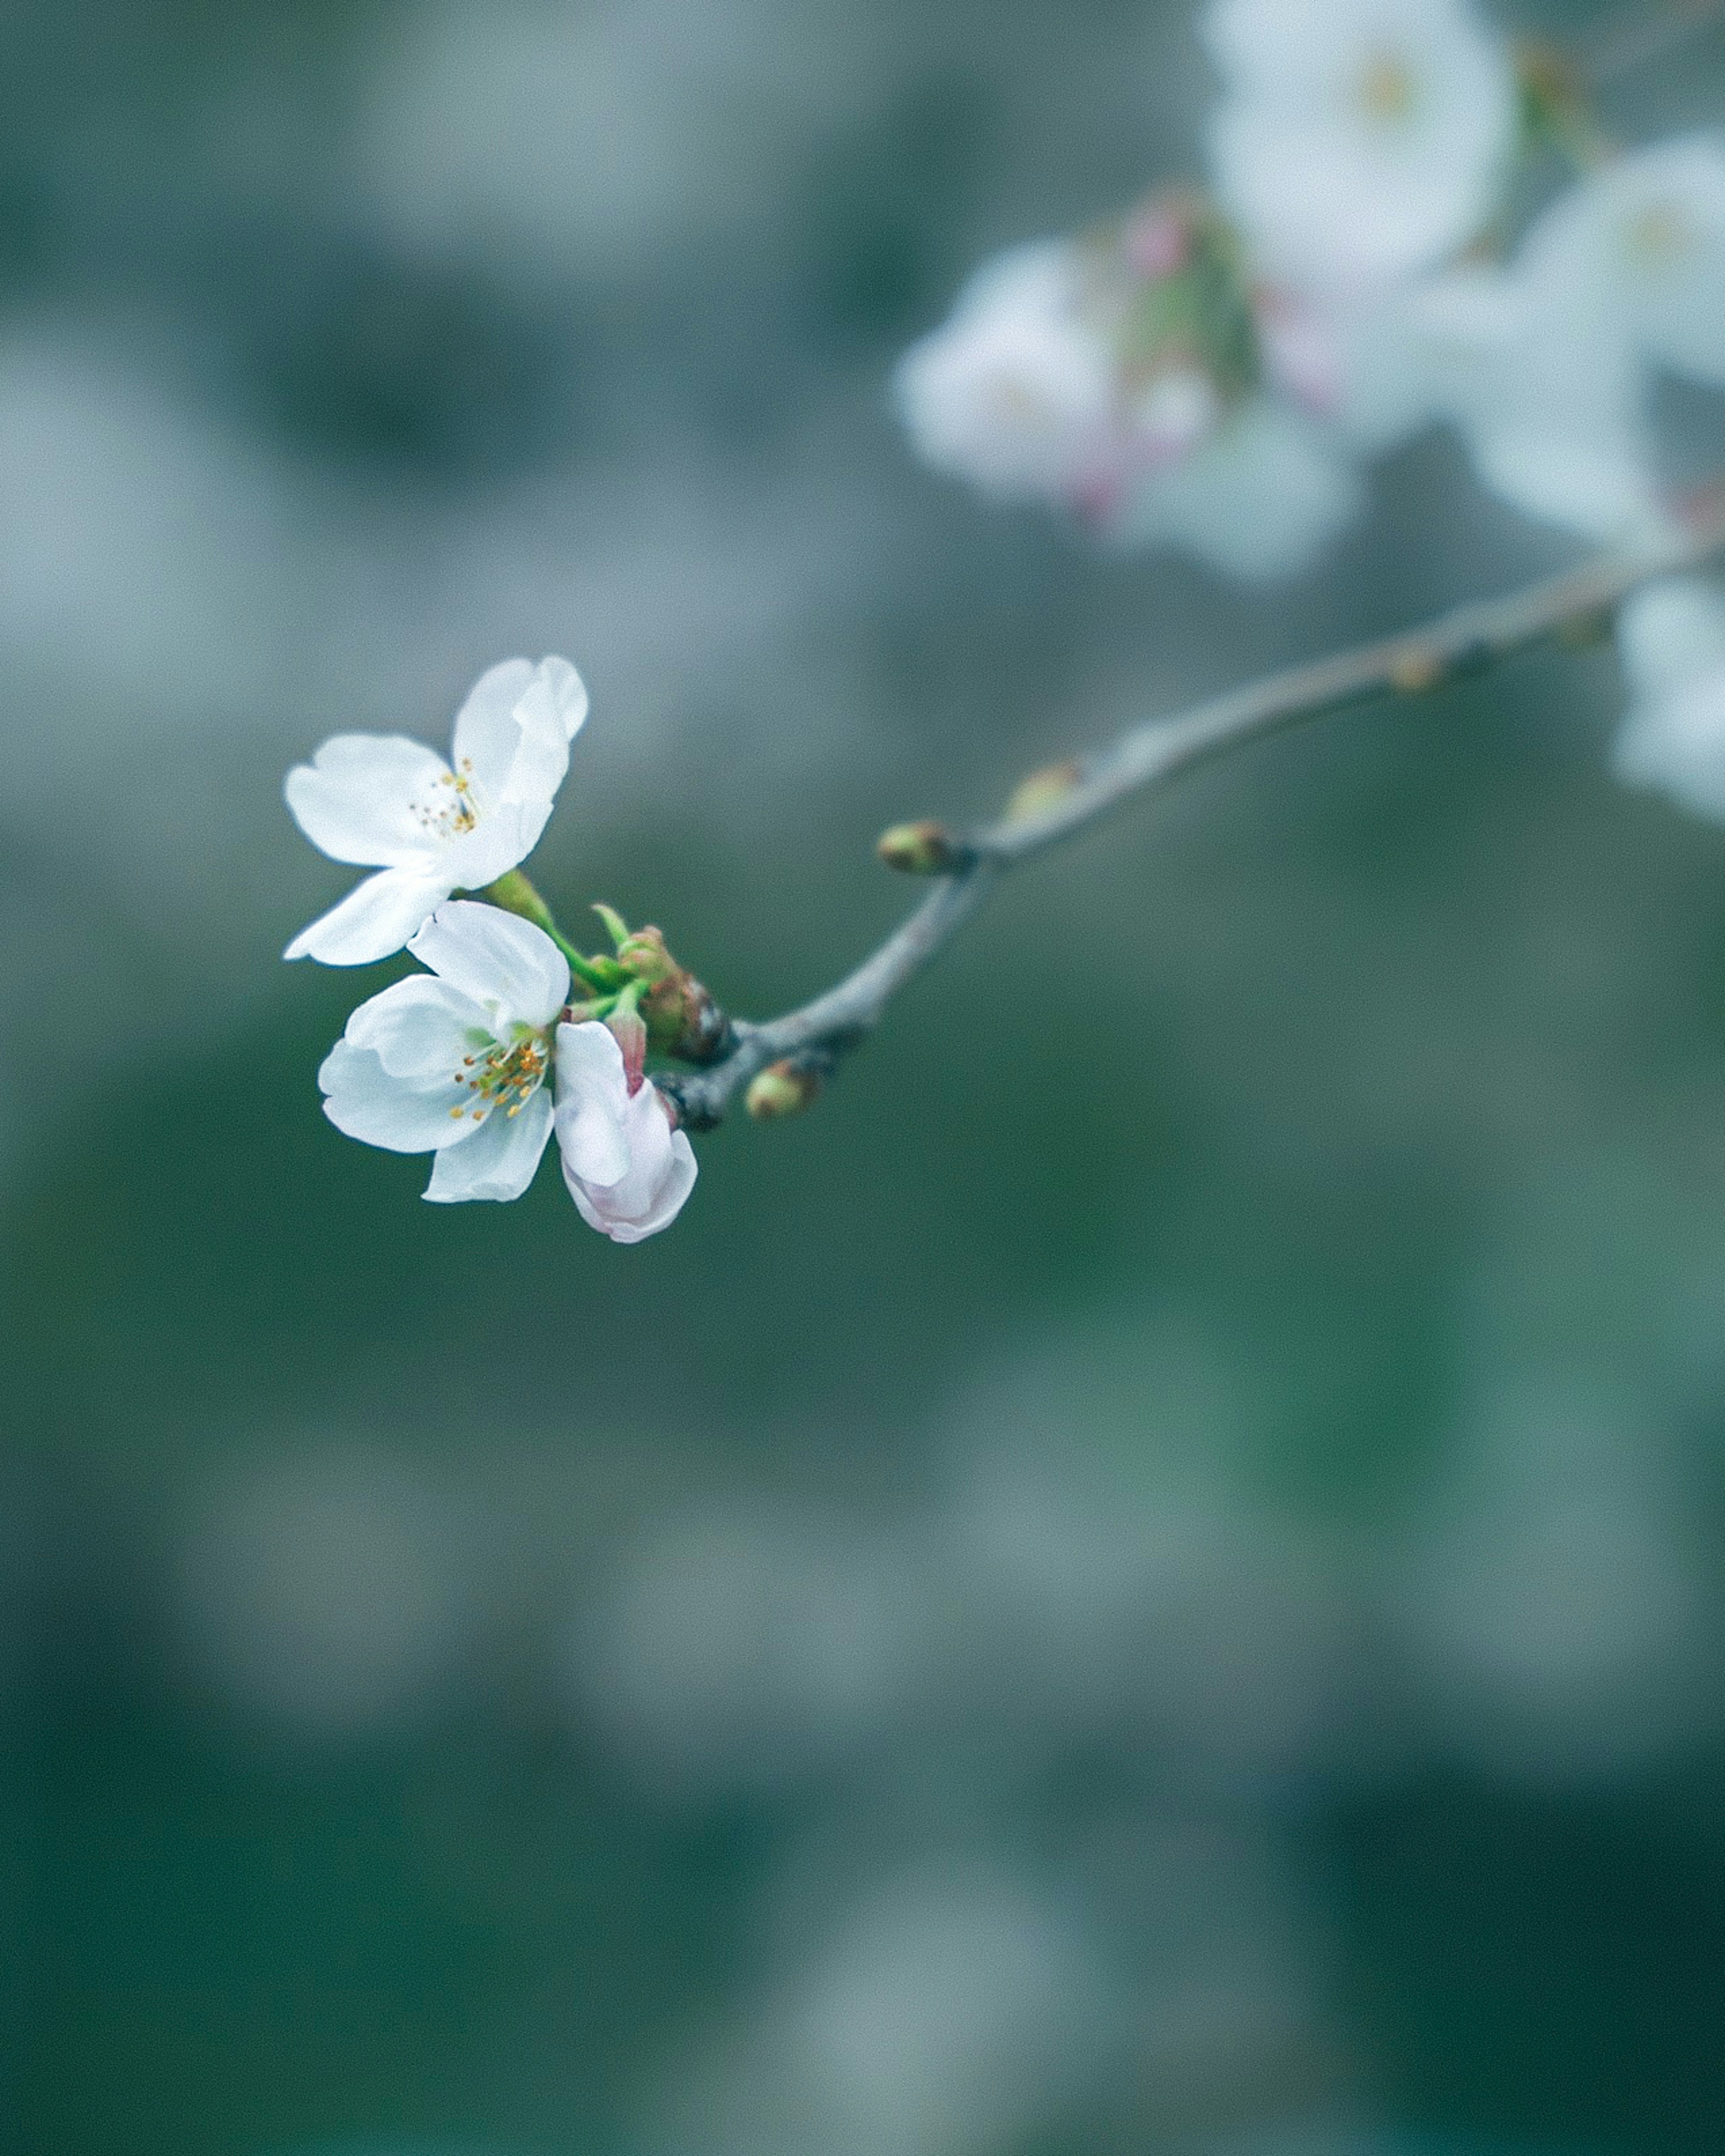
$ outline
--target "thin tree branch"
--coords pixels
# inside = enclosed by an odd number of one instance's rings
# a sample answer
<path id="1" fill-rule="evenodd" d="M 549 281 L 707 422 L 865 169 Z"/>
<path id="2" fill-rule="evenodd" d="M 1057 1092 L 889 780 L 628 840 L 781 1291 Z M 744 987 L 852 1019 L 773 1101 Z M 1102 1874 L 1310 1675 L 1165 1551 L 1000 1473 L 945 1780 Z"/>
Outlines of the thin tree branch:
<path id="1" fill-rule="evenodd" d="M 850 974 L 809 1003 L 763 1024 L 733 1021 L 729 1052 L 709 1068 L 659 1081 L 677 1101 L 685 1123 L 697 1130 L 716 1126 L 740 1089 L 767 1066 L 784 1060 L 820 1078 L 874 1029 L 896 993 L 927 966 L 1012 869 L 1099 820 L 1125 803 L 1224 752 L 1384 695 L 1418 693 L 1499 662 L 1554 637 L 1608 620 L 1625 598 L 1649 579 L 1698 565 L 1725 547 L 1725 499 L 1712 494 L 1666 542 L 1629 553 L 1602 557 L 1501 598 L 1461 606 L 1418 629 L 1284 670 L 1170 716 L 1147 721 L 1042 779 L 1036 812 L 1004 819 L 964 836 L 937 831 L 950 868 L 897 929 Z"/>

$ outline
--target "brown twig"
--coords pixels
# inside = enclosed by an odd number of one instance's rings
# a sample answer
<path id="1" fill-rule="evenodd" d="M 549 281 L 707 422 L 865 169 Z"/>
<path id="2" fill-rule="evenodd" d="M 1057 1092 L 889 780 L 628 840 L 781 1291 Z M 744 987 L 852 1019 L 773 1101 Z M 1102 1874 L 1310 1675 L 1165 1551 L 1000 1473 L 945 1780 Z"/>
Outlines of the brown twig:
<path id="1" fill-rule="evenodd" d="M 1609 618 L 1630 592 L 1654 578 L 1695 567 L 1725 547 L 1725 501 L 1712 494 L 1662 544 L 1595 560 L 1500 598 L 1462 606 L 1414 630 L 1286 670 L 1175 715 L 1138 724 L 1106 746 L 1055 768 L 1060 782 L 1026 786 L 1032 810 L 951 839 L 955 868 L 935 878 L 932 889 L 892 934 L 844 979 L 807 1004 L 762 1024 L 735 1021 L 727 1054 L 707 1068 L 662 1081 L 691 1128 L 708 1129 L 721 1121 L 739 1090 L 769 1065 L 811 1059 L 824 1072 L 873 1031 L 894 996 L 928 964 L 1011 870 L 1210 758 L 1379 696 L 1420 692 L 1529 649 L 1585 622 Z"/>

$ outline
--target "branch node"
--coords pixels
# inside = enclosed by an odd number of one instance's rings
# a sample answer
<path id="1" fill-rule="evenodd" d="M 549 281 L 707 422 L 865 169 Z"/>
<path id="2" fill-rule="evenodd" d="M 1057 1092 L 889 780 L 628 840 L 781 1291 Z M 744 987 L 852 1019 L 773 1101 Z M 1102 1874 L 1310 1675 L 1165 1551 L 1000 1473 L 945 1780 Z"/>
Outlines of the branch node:
<path id="1" fill-rule="evenodd" d="M 973 858 L 973 850 L 943 824 L 930 819 L 896 824 L 880 834 L 875 850 L 885 865 L 901 873 L 927 876 L 954 874 L 965 868 Z"/>
<path id="2" fill-rule="evenodd" d="M 1413 646 L 1397 654 L 1390 662 L 1388 678 L 1396 691 L 1404 695 L 1419 695 L 1430 690 L 1442 680 L 1445 670 L 1443 660 L 1427 646 Z"/>
<path id="3" fill-rule="evenodd" d="M 1070 757 L 1035 769 L 1021 780 L 1009 798 L 1003 814 L 1003 822 L 1009 825 L 1034 821 L 1049 812 L 1078 786 L 1083 775 L 1079 760 Z"/>

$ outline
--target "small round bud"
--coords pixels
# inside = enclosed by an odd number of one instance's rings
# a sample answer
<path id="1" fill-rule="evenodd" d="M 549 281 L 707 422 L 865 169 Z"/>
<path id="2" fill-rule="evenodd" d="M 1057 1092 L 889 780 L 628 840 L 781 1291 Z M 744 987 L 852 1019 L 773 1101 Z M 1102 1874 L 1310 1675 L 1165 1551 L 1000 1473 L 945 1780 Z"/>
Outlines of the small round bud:
<path id="1" fill-rule="evenodd" d="M 799 1113 L 814 1103 L 821 1089 L 820 1077 L 814 1070 L 791 1059 L 783 1059 L 766 1067 L 752 1079 L 746 1093 L 746 1106 L 749 1115 L 757 1120 L 773 1120 Z"/>
<path id="2" fill-rule="evenodd" d="M 1034 821 L 1053 808 L 1079 784 L 1082 774 L 1079 762 L 1070 758 L 1034 770 L 1019 783 L 1006 804 L 1004 820 L 1009 824 Z"/>
<path id="3" fill-rule="evenodd" d="M 895 825 L 881 834 L 877 843 L 877 853 L 887 865 L 902 873 L 925 875 L 949 874 L 963 867 L 969 858 L 969 850 L 943 824 L 936 820 L 926 819 Z"/>

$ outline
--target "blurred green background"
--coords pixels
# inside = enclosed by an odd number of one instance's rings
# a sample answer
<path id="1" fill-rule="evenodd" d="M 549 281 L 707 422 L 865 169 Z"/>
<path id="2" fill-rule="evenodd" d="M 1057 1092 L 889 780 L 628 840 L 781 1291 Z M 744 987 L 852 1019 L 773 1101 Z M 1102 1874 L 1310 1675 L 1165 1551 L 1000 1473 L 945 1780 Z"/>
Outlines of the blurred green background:
<path id="1" fill-rule="evenodd" d="M 701 1140 L 700 1186 L 673 1233 L 621 1250 L 582 1228 L 552 1168 L 515 1207 L 425 1208 L 424 1167 L 341 1140 L 320 1116 L 314 1071 L 353 1003 L 400 970 L 284 968 L 280 947 L 351 880 L 301 842 L 280 803 L 285 767 L 344 726 L 443 734 L 469 681 L 511 651 L 573 658 L 595 706 L 535 873 L 569 921 L 595 898 L 653 921 L 734 1009 L 764 1015 L 833 978 L 904 905 L 870 843 L 899 815 L 987 812 L 1024 767 L 1266 666 L 1512 583 L 1564 552 L 1474 492 L 1450 444 L 1428 439 L 1382 473 L 1371 519 L 1297 587 L 1247 594 L 1169 557 L 1111 558 L 919 472 L 895 429 L 886 372 L 981 254 L 1194 171 L 1209 89 L 1185 7 L 1117 0 L 22 0 L 0 13 L 0 911 L 6 1447 L 0 1469 L 0 2123 L 31 2156 L 1451 2156 L 1717 2150 L 1725 2110 L 1725 835 L 1613 785 L 1602 754 L 1621 698 L 1609 649 L 1563 654 L 1264 747 L 1119 820 L 1009 887 L 803 1122 Z M 1609 118 L 1638 139 L 1725 111 L 1725 35 L 1615 90 Z M 1695 399 L 1666 415 L 1697 470 L 1717 416 Z"/>

